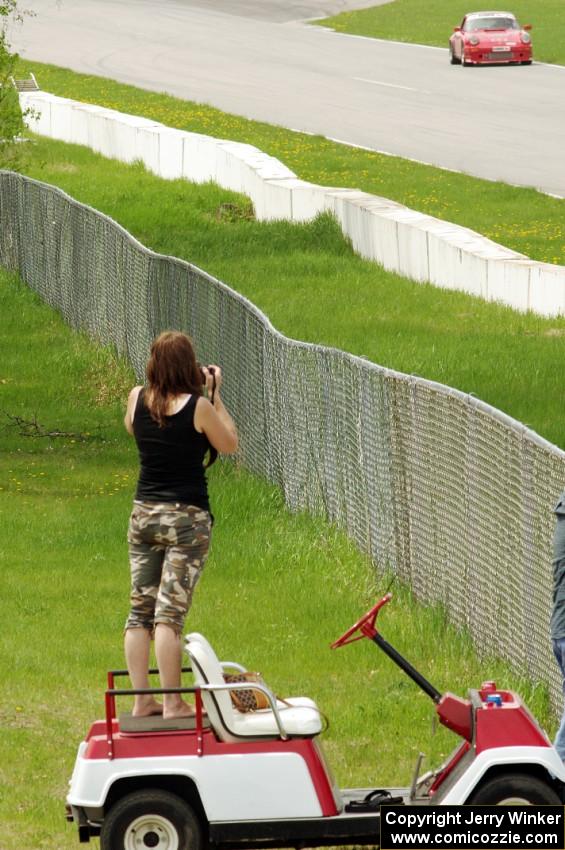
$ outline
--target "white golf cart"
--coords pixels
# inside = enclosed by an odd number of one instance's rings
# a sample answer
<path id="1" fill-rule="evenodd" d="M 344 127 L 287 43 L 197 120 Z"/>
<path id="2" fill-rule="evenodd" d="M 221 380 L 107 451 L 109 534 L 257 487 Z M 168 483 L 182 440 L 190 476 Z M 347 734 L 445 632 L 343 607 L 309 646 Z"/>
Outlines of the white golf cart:
<path id="1" fill-rule="evenodd" d="M 564 804 L 565 768 L 548 738 L 518 696 L 487 681 L 464 699 L 448 693 L 442 695 L 376 631 L 377 614 L 392 596 L 387 594 L 331 646 L 335 648 L 364 637 L 373 641 L 434 701 L 438 719 L 462 739 L 444 764 L 420 777 L 418 762 L 411 787 L 382 789 L 375 776 L 375 788 L 339 789 L 333 779 L 318 738 L 323 726 L 320 712 L 313 701 L 303 696 L 280 701 L 264 683 L 252 685 L 266 695 L 269 708 L 243 714 L 234 707 L 229 691 L 250 688 L 249 683 L 226 683 L 224 673 L 245 670 L 240 664 L 221 663 L 207 640 L 197 633 L 186 637 L 186 648 L 195 685 L 171 691 L 195 693 L 196 717 L 182 721 L 116 716 L 116 698 L 134 691 L 115 687 L 115 678 L 126 671 L 109 672 L 105 720 L 94 722 L 79 749 L 67 799 L 67 818 L 77 824 L 81 843 L 99 834 L 102 850 L 180 850 L 379 845 L 379 807 L 383 802 L 409 806 L 464 804 Z M 161 688 L 143 692 L 164 693 Z"/>

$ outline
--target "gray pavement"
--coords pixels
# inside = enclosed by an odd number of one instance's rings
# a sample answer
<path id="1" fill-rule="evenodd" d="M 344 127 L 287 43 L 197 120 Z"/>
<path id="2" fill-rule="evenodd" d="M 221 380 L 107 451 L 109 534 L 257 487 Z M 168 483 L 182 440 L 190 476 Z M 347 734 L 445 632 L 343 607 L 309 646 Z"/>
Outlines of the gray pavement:
<path id="1" fill-rule="evenodd" d="M 393 0 L 214 0 L 213 5 L 214 11 L 241 17 L 248 17 L 254 19 L 275 22 L 304 21 L 332 16 L 345 11 L 370 7 L 387 3 Z M 183 5 L 210 11 L 212 5 L 204 0 L 184 0 Z"/>
<path id="2" fill-rule="evenodd" d="M 295 19 L 345 6 L 344 0 L 218 0 L 207 4 L 199 0 L 28 0 L 37 14 L 11 33 L 11 40 L 23 56 L 206 103 L 240 115 L 314 133 L 479 176 L 537 188 L 565 197 L 565 69 L 537 64 L 530 66 L 467 68 L 448 65 L 447 50 L 373 40 L 338 34 Z M 446 22 L 446 43 L 453 22 Z M 346 3 L 350 7 L 370 4 Z"/>

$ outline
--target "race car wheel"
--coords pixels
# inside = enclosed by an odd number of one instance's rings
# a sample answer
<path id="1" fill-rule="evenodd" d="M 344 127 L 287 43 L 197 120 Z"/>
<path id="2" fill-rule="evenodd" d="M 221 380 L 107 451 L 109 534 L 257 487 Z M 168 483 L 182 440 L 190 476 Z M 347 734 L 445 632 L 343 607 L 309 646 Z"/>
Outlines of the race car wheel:
<path id="1" fill-rule="evenodd" d="M 537 777 L 526 774 L 517 773 L 497 775 L 483 783 L 467 802 L 467 804 L 480 805 L 563 805 L 561 799 L 549 783 Z"/>
<path id="2" fill-rule="evenodd" d="M 202 850 L 202 832 L 200 824 L 192 808 L 180 796 L 156 788 L 129 793 L 113 805 L 103 822 L 100 838 L 101 850 L 144 850 L 148 848 L 155 850 Z"/>
<path id="3" fill-rule="evenodd" d="M 531 59 L 529 60 L 525 60 L 520 63 L 522 65 L 530 65 L 532 64 L 532 60 Z"/>
<path id="4" fill-rule="evenodd" d="M 449 52 L 450 56 L 450 64 L 452 65 L 461 64 L 460 60 L 458 60 L 455 56 L 453 52 L 453 50 L 450 46 Z"/>

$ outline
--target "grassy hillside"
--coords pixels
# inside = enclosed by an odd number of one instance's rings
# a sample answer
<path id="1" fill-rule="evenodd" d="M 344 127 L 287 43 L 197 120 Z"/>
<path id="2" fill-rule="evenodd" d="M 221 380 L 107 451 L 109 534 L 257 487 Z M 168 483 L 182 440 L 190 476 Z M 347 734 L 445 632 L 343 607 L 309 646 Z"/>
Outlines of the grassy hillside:
<path id="1" fill-rule="evenodd" d="M 2 594 L 9 615 L 0 646 L 8 670 L 0 720 L 1 850 L 66 850 L 77 846 L 76 831 L 63 820 L 63 803 L 76 749 L 91 720 L 102 715 L 106 668 L 123 666 L 122 630 L 128 606 L 128 574 L 125 532 L 138 467 L 134 445 L 122 427 L 123 406 L 134 379 L 128 366 L 71 329 L 13 276 L 0 269 L 0 491 Z M 25 169 L 112 215 L 151 248 L 191 259 L 250 297 L 289 336 L 331 343 L 387 364 L 471 389 L 565 446 L 558 364 L 563 356 L 565 322 L 543 320 L 394 277 L 355 256 L 332 220 L 324 217 L 304 227 L 281 223 L 260 225 L 249 216 L 249 201 L 213 187 L 161 181 L 137 166 L 129 168 L 59 142 L 36 141 Z M 303 514 L 289 515 L 278 491 L 230 463 L 213 467 L 210 484 L 216 523 L 211 554 L 187 626 L 205 633 L 221 654 L 260 670 L 279 693 L 312 695 L 331 719 L 324 741 L 339 784 L 376 786 L 409 783 L 418 751 L 428 753 L 427 767 L 438 763 L 458 740 L 444 730 L 431 734 L 432 703 L 367 641 L 331 653 L 327 646 L 387 588 L 389 583 L 335 528 Z M 545 692 L 495 660 L 476 657 L 467 636 L 450 628 L 441 610 L 420 608 L 405 588 L 393 586 L 395 598 L 382 617 L 383 632 L 439 689 L 460 693 L 490 677 L 521 692 L 550 733 L 555 727 Z M 119 97 L 126 112 L 150 102 L 166 124 L 171 104 L 179 109 L 179 123 L 196 111 L 194 106 L 119 86 L 106 97 Z M 250 133 L 270 135 L 284 145 L 276 129 L 250 126 Z M 323 162 L 326 142 L 313 139 L 315 159 Z M 220 114 L 205 110 L 194 122 L 225 120 Z M 101 82 L 76 77 L 75 84 L 91 91 Z M 356 166 L 335 145 L 335 154 L 348 170 Z M 235 215 L 221 215 L 228 200 Z M 73 75 L 60 74 L 71 88 Z"/>
<path id="2" fill-rule="evenodd" d="M 565 426 L 560 371 L 554 367 L 565 356 L 565 319 L 549 319 L 523 314 L 470 296 L 408 281 L 356 256 L 333 220 L 325 215 L 309 225 L 294 225 L 287 222 L 259 223 L 251 219 L 249 201 L 213 186 L 193 186 L 185 181 L 166 182 L 137 166 L 128 166 L 102 158 L 87 149 L 41 139 L 32 149 L 33 157 L 26 170 L 34 176 L 65 188 L 71 195 L 112 216 L 148 246 L 160 252 L 188 259 L 225 281 L 264 310 L 276 327 L 290 337 L 334 346 L 364 356 L 383 365 L 436 380 L 474 394 L 525 423 L 556 444 L 565 447 Z"/>
<path id="3" fill-rule="evenodd" d="M 127 366 L 70 329 L 13 276 L 0 271 L 0 394 L 2 478 L 0 488 L 2 591 L 9 616 L 1 637 L 5 689 L 0 714 L 1 850 L 63 850 L 77 847 L 76 831 L 63 821 L 63 804 L 77 746 L 93 719 L 102 716 L 106 669 L 123 666 L 122 630 L 128 607 L 128 573 L 125 533 L 137 471 L 136 451 L 121 423 L 124 402 L 133 377 Z M 388 584 L 340 532 L 303 514 L 289 515 L 278 491 L 231 465 L 219 463 L 211 474 L 211 497 L 216 517 L 211 554 L 189 618 L 189 628 L 204 632 L 221 654 L 260 670 L 279 693 L 312 695 L 329 716 L 332 725 L 323 738 L 338 780 L 343 785 L 409 783 L 417 753 L 423 749 L 436 764 L 457 742 L 446 730 L 431 736 L 432 703 L 367 641 L 331 653 L 328 644 L 365 611 Z M 454 633 L 439 610 L 420 609 L 405 589 L 394 587 L 395 599 L 381 619 L 385 636 L 416 663 L 437 687 L 461 693 L 489 677 L 521 689 L 542 722 L 552 727 L 545 695 L 488 658 L 478 662 L 465 635 Z M 32 421 L 61 437 L 27 436 L 23 423 Z"/>
<path id="4" fill-rule="evenodd" d="M 302 179 L 324 185 L 359 189 L 394 200 L 427 214 L 468 227 L 504 245 L 539 261 L 565 264 L 565 200 L 551 198 L 532 189 L 525 189 L 479 179 L 393 157 L 340 145 L 320 137 L 305 135 L 222 112 L 211 107 L 144 90 L 107 79 L 74 73 L 65 69 L 38 63 L 22 62 L 18 74 L 33 70 L 42 88 L 57 95 L 93 103 L 153 119 L 172 127 L 252 144 L 281 160 Z"/>

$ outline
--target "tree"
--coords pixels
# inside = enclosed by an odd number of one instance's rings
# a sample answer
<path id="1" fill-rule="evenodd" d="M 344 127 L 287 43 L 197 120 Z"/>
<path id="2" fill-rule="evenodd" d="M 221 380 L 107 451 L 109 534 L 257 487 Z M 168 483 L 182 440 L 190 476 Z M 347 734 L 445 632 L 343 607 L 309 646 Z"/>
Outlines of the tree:
<path id="1" fill-rule="evenodd" d="M 24 120 L 20 106 L 18 94 L 12 82 L 15 68 L 18 58 L 17 54 L 11 52 L 10 45 L 8 41 L 7 29 L 9 22 L 21 21 L 21 14 L 18 10 L 17 0 L 0 0 L 0 168 L 14 168 L 19 158 L 19 153 L 16 141 L 24 129 Z"/>

